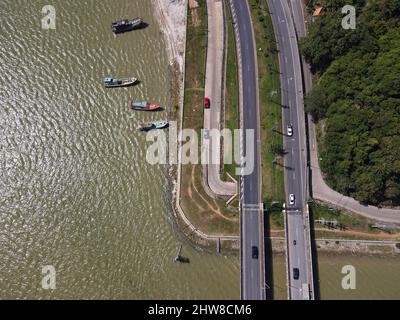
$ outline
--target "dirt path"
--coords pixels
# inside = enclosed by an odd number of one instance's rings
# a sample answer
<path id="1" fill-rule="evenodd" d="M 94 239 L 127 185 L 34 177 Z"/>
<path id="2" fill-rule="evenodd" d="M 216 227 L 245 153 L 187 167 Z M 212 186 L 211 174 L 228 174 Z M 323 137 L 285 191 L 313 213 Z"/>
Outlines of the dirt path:
<path id="1" fill-rule="evenodd" d="M 239 220 L 235 217 L 228 217 L 223 214 L 218 204 L 215 199 L 210 198 L 210 200 L 203 196 L 202 191 L 196 187 L 196 177 L 195 166 L 193 165 L 191 169 L 190 183 L 188 185 L 187 189 L 187 193 L 193 205 L 200 211 L 209 211 L 213 214 L 227 221 L 236 222 Z M 194 194 L 196 194 L 204 203 L 200 203 L 195 199 Z"/>
<path id="2" fill-rule="evenodd" d="M 192 185 L 195 190 L 199 196 L 206 204 L 209 209 L 210 210 L 217 215 L 225 220 L 235 222 L 239 219 L 235 218 L 233 218 L 225 216 L 221 211 L 220 208 L 214 199 L 211 199 L 212 202 L 208 201 L 201 193 L 196 187 L 193 179 L 195 179 L 194 175 L 192 178 Z"/>
<path id="3" fill-rule="evenodd" d="M 196 27 L 200 26 L 200 21 L 198 15 L 197 9 L 199 6 L 196 0 L 189 0 L 189 8 L 191 11 L 191 16 L 192 20 L 191 22 L 194 27 Z"/>
<path id="4" fill-rule="evenodd" d="M 400 235 L 398 234 L 389 234 L 384 232 L 374 233 L 370 233 L 361 231 L 351 230 L 342 230 L 319 228 L 315 228 L 315 231 L 319 231 L 331 233 L 335 234 L 339 234 L 345 236 L 350 236 L 371 238 L 381 240 L 400 240 Z"/>
<path id="5" fill-rule="evenodd" d="M 369 238 L 372 240 L 392 240 L 390 241 L 400 240 L 400 234 L 390 234 L 383 232 L 376 233 L 372 233 L 354 230 L 343 230 L 331 229 L 319 228 L 315 228 L 315 231 L 330 233 L 337 235 L 341 235 L 344 237 L 343 238 L 351 236 L 354 237 L 358 237 Z M 282 230 L 275 229 L 271 229 L 270 232 L 271 236 L 280 236 L 284 232 L 283 228 Z"/>

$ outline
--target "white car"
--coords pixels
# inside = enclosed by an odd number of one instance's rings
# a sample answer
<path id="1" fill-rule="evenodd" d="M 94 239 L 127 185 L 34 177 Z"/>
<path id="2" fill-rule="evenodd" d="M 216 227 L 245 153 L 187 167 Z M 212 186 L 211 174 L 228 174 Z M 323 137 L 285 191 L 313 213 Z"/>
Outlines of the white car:
<path id="1" fill-rule="evenodd" d="M 290 194 L 289 197 L 289 203 L 290 205 L 294 205 L 295 203 L 295 198 L 294 194 Z"/>
<path id="2" fill-rule="evenodd" d="M 292 125 L 288 125 L 287 128 L 287 134 L 289 137 L 293 136 L 293 129 Z"/>

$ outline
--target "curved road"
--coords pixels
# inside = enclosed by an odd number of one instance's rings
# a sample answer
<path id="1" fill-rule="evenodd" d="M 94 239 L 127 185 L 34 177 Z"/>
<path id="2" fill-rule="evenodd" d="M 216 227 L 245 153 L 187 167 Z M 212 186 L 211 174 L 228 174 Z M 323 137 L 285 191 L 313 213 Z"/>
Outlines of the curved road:
<path id="1" fill-rule="evenodd" d="M 207 183 L 211 190 L 215 195 L 230 196 L 237 194 L 237 184 L 232 182 L 226 182 L 221 180 L 220 171 L 220 142 L 219 135 L 216 142 L 211 133 L 214 132 L 218 135 L 221 129 L 221 112 L 223 88 L 223 67 L 225 51 L 224 35 L 225 31 L 224 10 L 224 3 L 221 1 L 207 0 L 208 20 L 208 43 L 206 68 L 205 91 L 205 96 L 210 98 L 211 104 L 210 108 L 204 110 L 204 122 L 203 149 L 206 155 L 207 162 L 206 169 Z"/>
<path id="2" fill-rule="evenodd" d="M 315 125 L 309 116 L 310 157 L 312 178 L 311 176 L 312 190 L 312 196 L 313 198 L 356 213 L 369 219 L 393 223 L 400 223 L 400 210 L 380 208 L 373 206 L 362 205 L 362 204 L 354 199 L 343 195 L 332 189 L 325 183 L 319 166 L 316 133 Z M 302 0 L 290 0 L 296 31 L 299 38 L 306 36 L 306 29 L 304 15 L 304 4 Z M 308 65 L 303 60 L 303 74 L 305 87 L 305 91 L 308 92 L 312 86 L 312 79 L 310 70 Z"/>
<path id="3" fill-rule="evenodd" d="M 230 0 L 234 24 L 238 59 L 240 95 L 240 127 L 242 131 L 241 148 L 240 202 L 241 266 L 241 298 L 248 300 L 265 300 L 264 245 L 264 224 L 261 201 L 260 159 L 259 118 L 257 64 L 254 41 L 253 30 L 249 8 L 246 0 Z M 211 143 L 213 129 L 220 129 L 220 117 L 222 94 L 222 80 L 224 49 L 224 25 L 223 2 L 219 0 L 207 0 L 208 12 L 208 41 L 205 95 L 210 98 L 211 108 L 204 111 L 204 124 L 205 132 L 203 138 L 203 146 L 208 162 L 206 171 L 208 184 L 213 192 L 218 195 L 232 195 L 236 193 L 236 184 L 221 181 L 219 172 L 220 167 L 218 154 L 219 150 L 218 143 L 216 149 Z M 254 153 L 245 155 L 254 159 L 254 169 L 249 175 L 244 175 L 244 150 L 246 150 L 246 141 L 254 146 Z M 259 255 L 257 259 L 252 257 L 252 247 L 257 247 Z M 247 130 L 252 130 L 253 135 L 246 136 Z"/>

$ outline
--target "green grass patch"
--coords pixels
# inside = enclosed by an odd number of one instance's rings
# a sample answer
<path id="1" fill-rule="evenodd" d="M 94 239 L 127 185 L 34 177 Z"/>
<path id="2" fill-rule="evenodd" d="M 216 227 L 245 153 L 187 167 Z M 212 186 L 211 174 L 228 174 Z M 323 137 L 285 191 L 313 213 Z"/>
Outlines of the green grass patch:
<path id="1" fill-rule="evenodd" d="M 275 230 L 284 230 L 284 216 L 283 211 L 282 202 L 269 202 L 264 204 L 264 208 L 269 217 L 270 221 L 270 227 Z"/>
<path id="2" fill-rule="evenodd" d="M 326 238 L 330 239 L 347 240 L 374 240 L 379 241 L 386 240 L 381 237 L 377 234 L 372 233 L 358 234 L 353 234 L 349 233 L 343 234 L 339 233 L 331 232 L 327 230 L 326 231 L 322 230 L 317 230 L 316 229 L 315 234 L 316 239 L 322 239 Z M 390 239 L 396 241 L 399 239 Z"/>
<path id="3" fill-rule="evenodd" d="M 226 80 L 225 95 L 225 128 L 231 130 L 233 136 L 234 129 L 238 129 L 239 125 L 239 94 L 238 71 L 237 57 L 235 37 L 231 8 L 228 1 L 224 0 L 225 7 L 227 40 L 226 41 L 227 46 L 226 63 L 226 75 L 225 82 Z M 224 172 L 229 173 L 232 177 L 236 177 L 236 164 L 224 164 Z M 226 180 L 230 179 L 225 175 Z"/>
<path id="4" fill-rule="evenodd" d="M 340 210 L 334 207 L 330 207 L 327 205 L 317 202 L 309 203 L 310 217 L 313 219 L 317 237 L 338 237 L 348 239 L 371 239 L 375 238 L 379 240 L 379 235 L 382 234 L 382 230 L 370 227 L 374 224 L 374 222 L 354 213 Z M 387 231 L 388 234 L 398 234 L 400 236 L 398 229 Z M 333 230 L 344 231 L 349 231 L 349 234 L 338 233 L 336 236 Z M 330 224 L 328 221 L 336 221 L 337 225 Z M 325 220 L 325 223 L 317 222 L 317 220 Z M 351 235 L 351 231 L 356 231 L 355 235 Z M 362 232 L 362 234 L 357 234 L 357 232 Z M 326 231 L 322 230 L 326 228 Z"/>
<path id="5" fill-rule="evenodd" d="M 281 133 L 282 129 L 282 116 L 280 86 L 280 74 L 278 54 L 273 26 L 266 0 L 249 0 L 255 36 L 257 52 L 259 81 L 261 129 L 262 153 L 262 161 L 263 201 L 268 206 L 275 202 L 283 203 L 285 201 L 284 182 L 283 158 L 279 151 L 283 149 L 283 138 Z M 283 216 L 271 214 L 271 228 L 283 226 Z"/>
<path id="6" fill-rule="evenodd" d="M 368 248 L 369 250 L 374 252 L 383 253 L 388 254 L 386 253 L 391 253 L 393 252 L 393 248 L 389 246 L 385 245 L 369 245 Z"/>
<path id="7" fill-rule="evenodd" d="M 183 128 L 190 128 L 196 130 L 199 138 L 203 124 L 203 102 L 205 82 L 206 51 L 207 49 L 207 23 L 206 0 L 198 0 L 199 7 L 195 9 L 188 9 L 188 16 L 186 54 L 186 64 L 185 87 L 183 123 Z M 211 198 L 205 191 L 203 186 L 202 165 L 196 164 L 182 165 L 181 180 L 181 196 L 180 200 L 181 206 L 190 221 L 200 230 L 211 235 L 239 235 L 239 221 L 238 212 L 227 207 L 224 200 L 219 200 Z"/>
<path id="8" fill-rule="evenodd" d="M 334 207 L 330 207 L 320 203 L 314 202 L 309 204 L 309 209 L 313 219 L 315 228 L 336 228 L 331 224 L 327 224 L 328 221 L 336 221 L 338 225 L 337 229 L 349 230 L 347 229 L 369 232 L 373 233 L 373 229 L 369 228 L 372 222 L 356 214 L 344 212 Z M 324 219 L 327 223 L 316 222 Z"/>

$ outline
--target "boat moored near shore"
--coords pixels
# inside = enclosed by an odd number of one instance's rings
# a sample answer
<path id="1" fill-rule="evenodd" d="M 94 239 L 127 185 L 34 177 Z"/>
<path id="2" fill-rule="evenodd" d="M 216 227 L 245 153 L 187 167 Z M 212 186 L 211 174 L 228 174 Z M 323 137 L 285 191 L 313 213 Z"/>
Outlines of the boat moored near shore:
<path id="1" fill-rule="evenodd" d="M 127 20 L 129 19 L 126 19 L 118 20 L 112 23 L 112 31 L 115 33 L 121 33 L 144 27 L 145 23 L 144 23 L 143 19 L 138 17 L 138 18 Z"/>
<path id="2" fill-rule="evenodd" d="M 110 77 L 106 77 L 108 78 L 104 78 L 103 82 L 105 87 L 108 88 L 119 87 L 123 87 L 133 85 L 138 81 L 137 78 L 133 77 L 127 78 L 122 78 L 118 79 Z"/>
<path id="3" fill-rule="evenodd" d="M 158 111 L 162 110 L 162 107 L 156 103 L 144 101 L 129 101 L 128 104 L 128 106 L 130 109 L 142 111 Z"/>
<path id="4" fill-rule="evenodd" d="M 156 129 L 163 129 L 168 127 L 169 126 L 169 122 L 167 121 L 153 121 L 155 122 L 143 123 L 141 124 L 139 128 L 139 130 L 144 131 L 148 131 Z"/>

